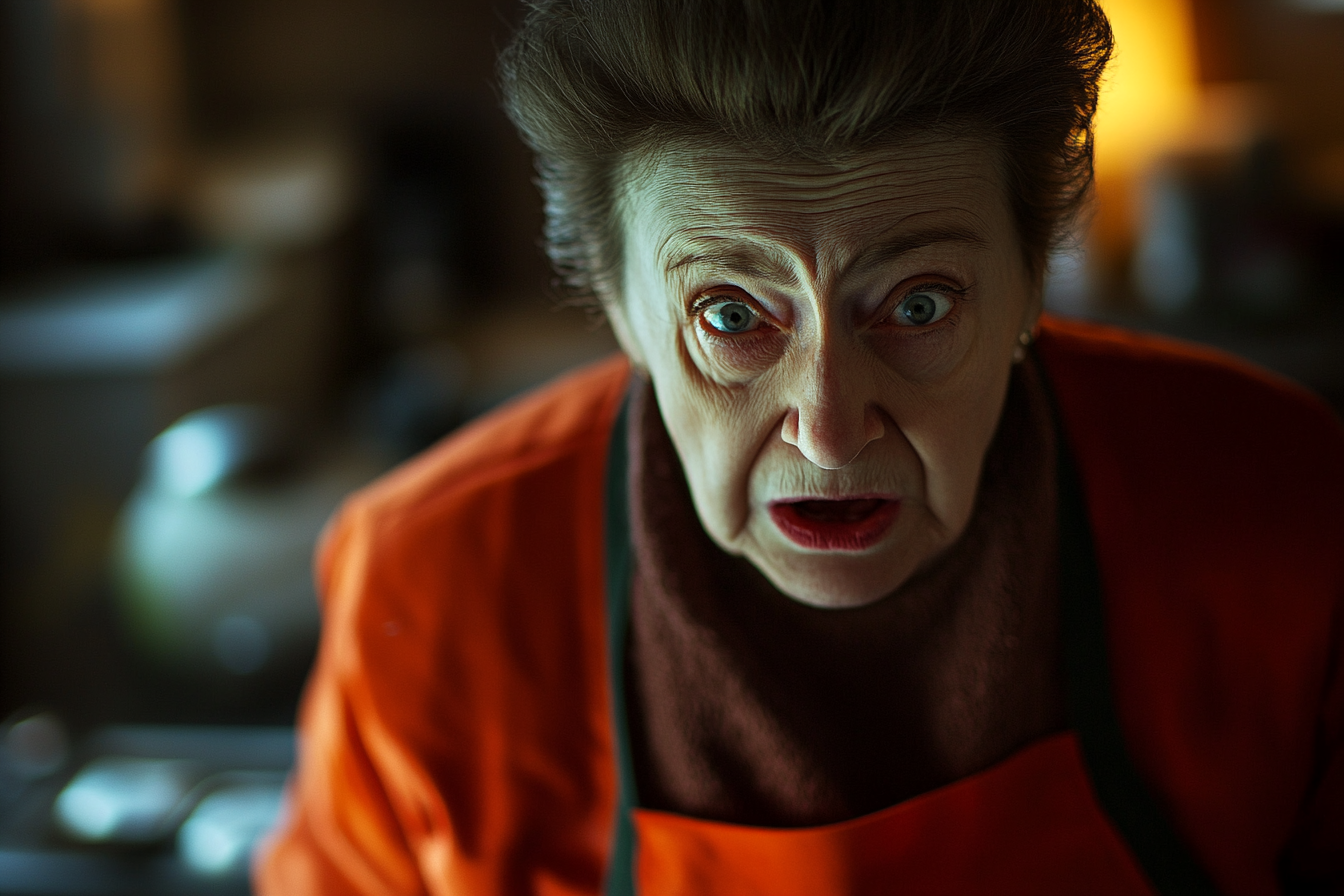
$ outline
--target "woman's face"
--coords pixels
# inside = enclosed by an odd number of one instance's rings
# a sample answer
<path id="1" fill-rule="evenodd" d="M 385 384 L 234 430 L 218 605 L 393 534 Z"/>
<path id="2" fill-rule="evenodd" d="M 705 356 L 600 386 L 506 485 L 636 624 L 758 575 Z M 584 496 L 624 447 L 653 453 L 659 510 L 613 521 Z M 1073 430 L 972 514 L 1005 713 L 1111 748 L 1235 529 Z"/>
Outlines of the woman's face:
<path id="1" fill-rule="evenodd" d="M 877 601 L 950 547 L 969 523 L 984 457 L 1000 416 L 1018 336 L 1036 322 L 1038 290 L 1027 272 L 992 150 L 976 141 L 928 138 L 832 164 L 781 163 L 722 148 L 681 148 L 625 165 L 620 210 L 625 236 L 622 294 L 609 310 L 620 342 L 651 378 L 668 432 L 683 464 L 696 510 L 707 533 L 723 550 L 746 557 L 788 596 L 819 607 L 853 607 Z"/>

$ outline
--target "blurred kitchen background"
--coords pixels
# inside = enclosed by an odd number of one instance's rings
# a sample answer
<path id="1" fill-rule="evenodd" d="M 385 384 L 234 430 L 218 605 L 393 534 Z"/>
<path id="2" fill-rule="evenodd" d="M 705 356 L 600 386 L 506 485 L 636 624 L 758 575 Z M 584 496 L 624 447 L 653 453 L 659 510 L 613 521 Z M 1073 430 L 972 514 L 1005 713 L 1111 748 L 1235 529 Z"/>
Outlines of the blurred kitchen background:
<path id="1" fill-rule="evenodd" d="M 323 521 L 345 493 L 518 391 L 615 348 L 607 330 L 580 309 L 561 307 L 537 241 L 542 217 L 528 157 L 499 109 L 492 76 L 495 55 L 522 11 L 520 0 L 0 0 L 0 716 L 0 894 L 245 894 L 247 855 L 274 818 L 294 747 L 290 724 L 319 629 L 308 558 Z M 1119 43 L 1098 129 L 1098 202 L 1086 228 L 1053 260 L 1047 300 L 1052 309 L 1213 343 L 1275 369 L 1344 406 L 1344 0 L 1107 0 Z"/>

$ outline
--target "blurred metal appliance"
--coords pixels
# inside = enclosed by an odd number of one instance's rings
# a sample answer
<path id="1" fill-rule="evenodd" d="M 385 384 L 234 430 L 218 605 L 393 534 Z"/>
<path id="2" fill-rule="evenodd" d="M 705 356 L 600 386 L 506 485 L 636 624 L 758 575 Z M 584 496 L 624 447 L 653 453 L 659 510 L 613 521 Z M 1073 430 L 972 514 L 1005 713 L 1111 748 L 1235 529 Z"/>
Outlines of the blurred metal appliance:
<path id="1" fill-rule="evenodd" d="M 101 583 L 116 513 L 138 480 L 144 448 L 167 424 L 193 409 L 226 402 L 261 402 L 299 420 L 312 416 L 325 380 L 327 294 L 320 265 L 308 257 L 280 260 L 255 254 L 227 252 L 68 276 L 0 300 L 0 628 L 6 663 L 23 672 L 9 680 L 19 684 L 41 680 L 40 668 L 61 653 L 62 635 Z M 10 699 L 62 703 L 63 695 L 18 693 Z"/>
<path id="2" fill-rule="evenodd" d="M 73 761 L 29 783 L 18 799 L 0 804 L 0 894 L 58 894 L 68 896 L 245 896 L 250 890 L 246 872 L 253 850 L 279 818 L 285 777 L 294 759 L 293 732 L 285 728 L 162 726 L 115 726 L 97 730 L 80 744 Z"/>
<path id="3" fill-rule="evenodd" d="M 208 676 L 253 676 L 271 669 L 305 666 L 315 645 L 319 622 L 312 577 L 312 552 L 323 525 L 344 495 L 371 479 L 380 469 L 368 454 L 350 449 L 310 454 L 279 411 L 259 405 L 223 405 L 189 413 L 158 436 L 147 450 L 145 473 L 120 516 L 114 550 L 117 592 L 125 620 L 141 649 L 178 669 Z"/>

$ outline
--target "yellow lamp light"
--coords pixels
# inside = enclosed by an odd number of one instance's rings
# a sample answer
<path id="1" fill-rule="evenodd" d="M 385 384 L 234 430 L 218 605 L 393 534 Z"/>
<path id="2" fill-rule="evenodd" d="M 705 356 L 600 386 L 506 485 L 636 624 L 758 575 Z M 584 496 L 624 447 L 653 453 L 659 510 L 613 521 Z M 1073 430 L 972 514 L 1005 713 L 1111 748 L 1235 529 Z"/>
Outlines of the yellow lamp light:
<path id="1" fill-rule="evenodd" d="M 1128 179 L 1143 171 L 1160 154 L 1183 135 L 1198 110 L 1199 92 L 1195 70 L 1191 16 L 1187 3 L 1176 0 L 1103 0 L 1102 5 L 1111 21 L 1116 40 L 1116 52 L 1103 85 L 1096 124 L 1096 164 L 1099 179 Z"/>

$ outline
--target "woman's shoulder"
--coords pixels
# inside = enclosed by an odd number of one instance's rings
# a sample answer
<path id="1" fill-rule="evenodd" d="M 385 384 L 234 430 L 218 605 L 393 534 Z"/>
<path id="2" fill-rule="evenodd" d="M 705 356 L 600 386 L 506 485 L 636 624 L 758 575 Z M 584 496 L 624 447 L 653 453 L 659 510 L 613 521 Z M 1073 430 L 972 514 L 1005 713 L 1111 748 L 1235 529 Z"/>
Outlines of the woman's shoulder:
<path id="1" fill-rule="evenodd" d="M 1315 394 L 1285 378 L 1222 351 L 1176 339 L 1090 323 L 1043 317 L 1038 346 L 1071 438 L 1088 442 L 1094 433 L 1132 449 L 1144 444 L 1164 453 L 1173 464 L 1189 455 L 1226 456 L 1241 450 L 1256 456 L 1278 453 L 1280 464 L 1290 459 L 1326 471 L 1333 468 L 1340 485 L 1344 487 L 1344 426 L 1335 412 Z"/>
<path id="2" fill-rule="evenodd" d="M 549 573 L 563 579 L 566 531 L 578 532 L 588 540 L 601 531 L 602 478 L 611 428 L 627 387 L 630 366 L 624 356 L 615 356 L 572 372 L 519 397 L 449 435 L 439 443 L 349 497 L 328 524 L 317 550 L 317 573 L 324 606 L 402 603 L 424 605 L 426 595 L 475 590 L 498 592 L 504 579 L 525 577 L 518 560 L 557 554 Z M 531 574 L 542 575 L 547 570 L 531 567 Z"/>
<path id="3" fill-rule="evenodd" d="M 1222 352 L 1174 340 L 1088 324 L 1050 320 L 1042 328 L 1038 348 L 1059 408 L 1066 445 L 1079 467 L 1099 540 L 1127 544 L 1153 540 L 1143 550 L 1167 554 L 1177 550 L 1189 564 L 1208 560 L 1265 571 L 1294 559 L 1336 581 L 1341 574 L 1338 547 L 1344 536 L 1344 428 L 1337 414 L 1320 398 L 1284 378 Z"/>
<path id="4" fill-rule="evenodd" d="M 567 373 L 514 399 L 466 425 L 353 495 L 348 502 L 387 521 L 408 520 L 427 514 L 433 516 L 437 507 L 498 486 L 543 467 L 580 457 L 602 464 L 611 427 L 628 384 L 629 364 L 624 355 L 615 355 Z"/>

